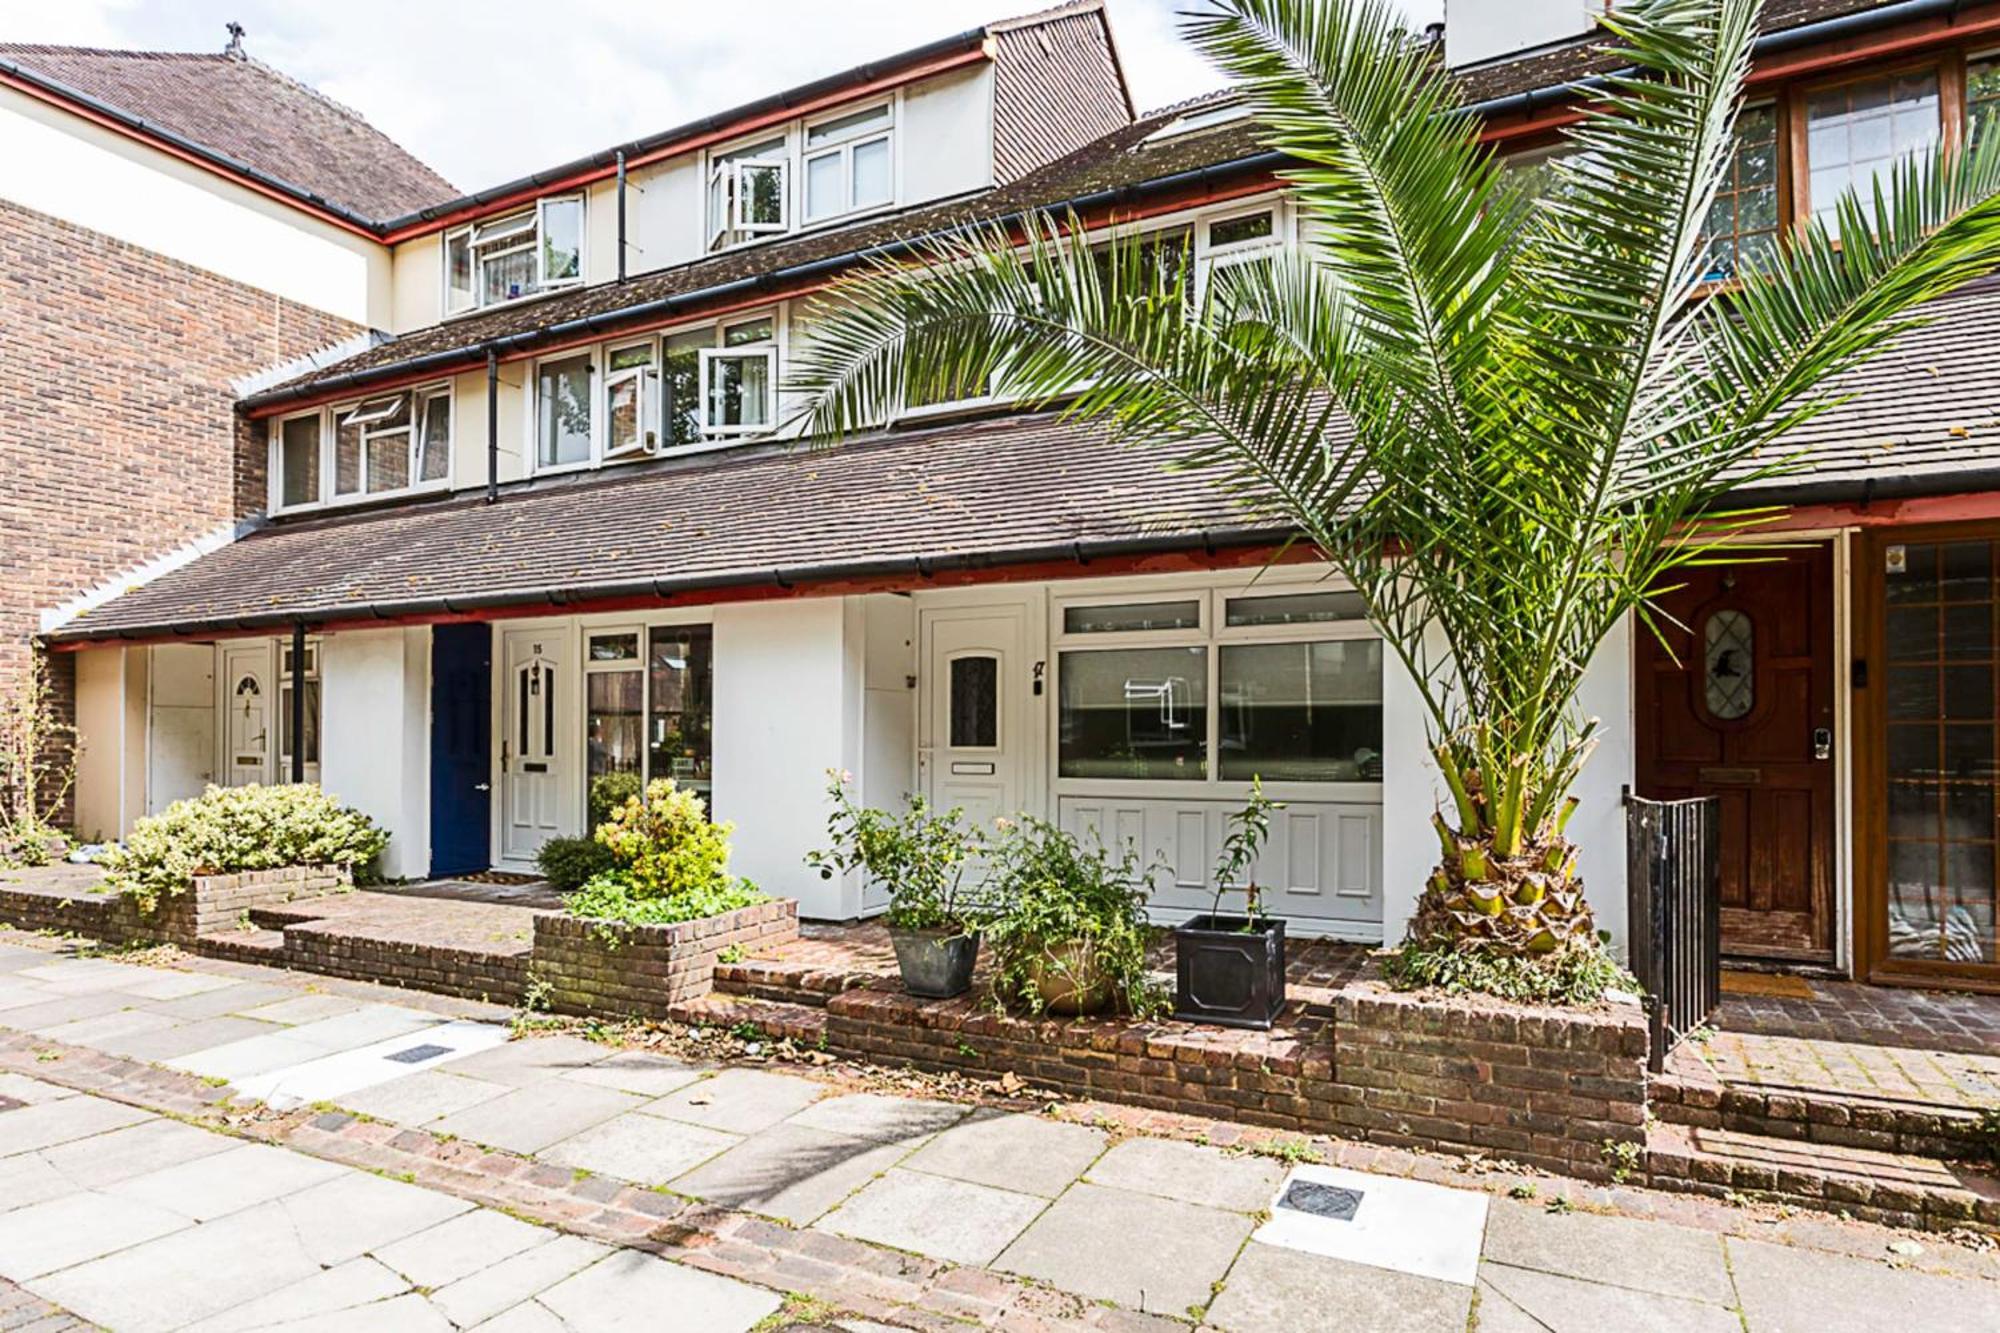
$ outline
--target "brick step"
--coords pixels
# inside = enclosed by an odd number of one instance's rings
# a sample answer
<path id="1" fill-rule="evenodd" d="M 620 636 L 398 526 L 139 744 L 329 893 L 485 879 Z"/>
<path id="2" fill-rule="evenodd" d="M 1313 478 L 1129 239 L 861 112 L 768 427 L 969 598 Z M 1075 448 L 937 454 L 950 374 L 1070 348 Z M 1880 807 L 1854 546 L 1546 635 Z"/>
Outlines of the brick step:
<path id="1" fill-rule="evenodd" d="M 798 1006 L 823 1007 L 831 997 L 885 980 L 873 972 L 827 968 L 823 965 L 779 959 L 752 959 L 731 963 L 717 962 L 714 973 L 714 987 L 718 993 Z"/>
<path id="2" fill-rule="evenodd" d="M 281 906 L 249 908 L 249 919 L 253 925 L 269 930 L 281 930 L 285 927 L 324 918 L 326 914 L 324 910 L 314 911 L 310 904 L 288 904 Z"/>
<path id="3" fill-rule="evenodd" d="M 1842 1213 L 1886 1225 L 1942 1230 L 1965 1227 L 2000 1234 L 2000 1178 L 1968 1164 L 1915 1155 L 1773 1137 L 1725 1129 L 1656 1122 L 1648 1126 L 1646 1153 L 1648 1181 L 1657 1188 L 1723 1197 L 1731 1194 Z"/>
<path id="4" fill-rule="evenodd" d="M 1968 1108 L 1844 1092 L 1729 1083 L 1702 1069 L 1669 1073 L 1652 1080 L 1648 1093 L 1649 1108 L 1660 1121 L 1699 1128 L 1718 1129 L 1819 1145 L 1867 1149 L 1932 1158 L 1977 1157 L 1988 1151 L 1989 1134 L 1982 1130 L 1979 1113 Z"/>
<path id="5" fill-rule="evenodd" d="M 773 1040 L 789 1039 L 800 1045 L 815 1046 L 820 1044 L 826 1032 L 827 1016 L 823 1007 L 725 994 L 712 994 L 677 1004 L 672 1008 L 672 1017 L 681 1023 L 712 1027 L 732 1028 L 746 1024 L 754 1027 Z"/>
<path id="6" fill-rule="evenodd" d="M 203 956 L 245 962 L 282 965 L 285 940 L 281 931 L 268 929 L 252 929 L 221 932 L 199 937 L 197 952 Z"/>

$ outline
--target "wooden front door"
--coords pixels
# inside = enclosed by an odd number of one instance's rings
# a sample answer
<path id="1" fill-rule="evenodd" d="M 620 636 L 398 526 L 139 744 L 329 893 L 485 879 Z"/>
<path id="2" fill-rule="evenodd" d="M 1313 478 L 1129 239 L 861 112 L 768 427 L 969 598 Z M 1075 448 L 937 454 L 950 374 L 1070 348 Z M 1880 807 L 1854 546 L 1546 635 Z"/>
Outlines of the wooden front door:
<path id="1" fill-rule="evenodd" d="M 1641 628 L 1637 652 L 1637 786 L 1640 795 L 1661 800 L 1710 795 L 1721 798 L 1722 945 L 1726 954 L 1808 962 L 1831 962 L 1835 773 L 1831 549 L 1818 545 L 1758 554 L 1741 563 L 1682 570 L 1684 586 L 1662 598 L 1661 637 Z"/>

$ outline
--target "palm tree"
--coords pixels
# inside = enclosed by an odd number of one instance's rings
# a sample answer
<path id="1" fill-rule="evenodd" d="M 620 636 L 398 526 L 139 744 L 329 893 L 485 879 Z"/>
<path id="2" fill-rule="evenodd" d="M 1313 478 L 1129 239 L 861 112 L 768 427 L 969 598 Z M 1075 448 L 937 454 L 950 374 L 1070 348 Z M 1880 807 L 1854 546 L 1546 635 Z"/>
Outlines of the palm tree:
<path id="1" fill-rule="evenodd" d="M 1734 124 L 1759 18 L 1757 0 L 1653 0 L 1604 17 L 1629 68 L 1593 92 L 1551 188 L 1534 196 L 1483 147 L 1432 52 L 1403 29 L 1383 0 L 1209 0 L 1184 33 L 1238 82 L 1308 224 L 1297 255 L 1201 280 L 1131 234 L 1093 246 L 1074 218 L 1040 217 L 1017 231 L 972 230 L 932 245 L 919 265 L 877 266 L 833 294 L 793 372 L 809 433 L 826 440 L 890 417 L 903 403 L 961 396 L 970 385 L 1114 423 L 1125 442 L 1171 450 L 1174 466 L 1215 466 L 1246 503 L 1283 515 L 1360 594 L 1370 618 L 1417 685 L 1446 799 L 1435 818 L 1441 853 L 1411 925 L 1411 940 L 1546 962 L 1596 941 L 1566 828 L 1595 727 L 1575 704 L 1592 653 L 1630 615 L 1651 626 L 1675 572 L 1769 515 L 1723 509 L 1734 488 L 1786 466 L 1785 433 L 1839 400 L 1838 377 L 1924 318 L 1922 303 L 2000 265 L 2000 134 L 1899 167 L 1887 184 L 1802 227 L 1781 251 L 1724 289 L 1705 282 L 1704 220 L 1734 152 Z"/>

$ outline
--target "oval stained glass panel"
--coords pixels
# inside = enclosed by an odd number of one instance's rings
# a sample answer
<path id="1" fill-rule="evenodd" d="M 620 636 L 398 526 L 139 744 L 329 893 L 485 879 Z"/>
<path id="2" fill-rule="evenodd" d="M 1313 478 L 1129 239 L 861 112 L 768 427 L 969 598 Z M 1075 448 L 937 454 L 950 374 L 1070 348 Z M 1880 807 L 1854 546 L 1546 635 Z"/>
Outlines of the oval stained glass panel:
<path id="1" fill-rule="evenodd" d="M 1742 610 L 1729 609 L 1712 612 L 1705 624 L 1704 692 L 1707 712 L 1718 720 L 1739 720 L 1750 712 L 1754 704 L 1754 629 L 1750 616 Z"/>

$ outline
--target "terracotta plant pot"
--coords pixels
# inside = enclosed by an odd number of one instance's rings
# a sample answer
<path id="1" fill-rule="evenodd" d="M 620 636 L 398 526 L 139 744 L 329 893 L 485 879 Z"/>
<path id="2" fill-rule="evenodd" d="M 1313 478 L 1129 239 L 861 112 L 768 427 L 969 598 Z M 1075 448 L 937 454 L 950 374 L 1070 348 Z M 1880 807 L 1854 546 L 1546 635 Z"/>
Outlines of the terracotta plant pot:
<path id="1" fill-rule="evenodd" d="M 1087 940 L 1070 940 L 1043 945 L 1028 965 L 1028 977 L 1048 1012 L 1065 1015 L 1095 1014 L 1110 1002 L 1113 983 L 1100 966 L 1094 944 Z"/>

